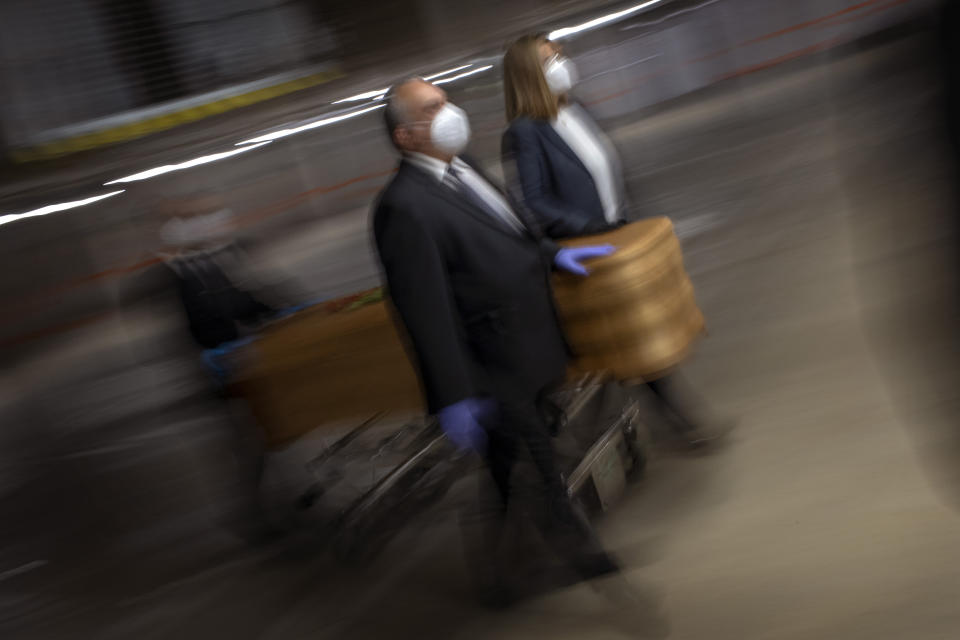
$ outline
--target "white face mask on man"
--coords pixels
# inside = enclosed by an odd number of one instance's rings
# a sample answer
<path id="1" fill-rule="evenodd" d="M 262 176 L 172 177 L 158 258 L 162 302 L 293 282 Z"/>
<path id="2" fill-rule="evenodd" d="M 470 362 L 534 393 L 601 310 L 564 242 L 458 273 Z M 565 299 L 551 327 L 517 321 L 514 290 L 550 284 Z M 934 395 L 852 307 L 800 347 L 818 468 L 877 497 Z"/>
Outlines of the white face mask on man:
<path id="1" fill-rule="evenodd" d="M 160 231 L 162 241 L 169 246 L 182 248 L 207 244 L 223 241 L 230 237 L 234 221 L 234 215 L 230 209 L 225 208 L 210 213 L 183 218 L 175 217 L 164 224 Z"/>
<path id="2" fill-rule="evenodd" d="M 576 67 L 572 61 L 567 58 L 558 55 L 551 58 L 546 64 L 544 70 L 544 75 L 549 89 L 556 95 L 560 95 L 565 94 L 571 90 L 575 84 L 578 78 Z"/>
<path id="3" fill-rule="evenodd" d="M 448 101 L 437 113 L 431 122 L 430 131 L 430 140 L 434 147 L 443 153 L 457 155 L 465 148 L 470 138 L 471 132 L 467 115 L 463 110 Z"/>

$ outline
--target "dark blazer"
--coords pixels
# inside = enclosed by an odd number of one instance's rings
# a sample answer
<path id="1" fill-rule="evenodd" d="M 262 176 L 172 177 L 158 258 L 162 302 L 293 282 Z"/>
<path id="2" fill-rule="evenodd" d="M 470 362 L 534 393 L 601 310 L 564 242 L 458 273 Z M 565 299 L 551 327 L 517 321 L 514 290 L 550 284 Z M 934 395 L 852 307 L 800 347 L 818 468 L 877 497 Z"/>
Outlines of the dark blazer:
<path id="1" fill-rule="evenodd" d="M 413 164 L 403 160 L 395 177 L 381 194 L 375 207 L 373 222 L 375 240 L 385 275 L 390 298 L 410 339 L 431 413 L 466 398 L 490 394 L 502 400 L 528 398 L 564 376 L 568 350 L 555 312 L 549 280 L 549 269 L 558 248 L 551 241 L 537 238 L 536 232 L 519 233 L 510 229 Z"/>
<path id="2" fill-rule="evenodd" d="M 191 334 L 197 344 L 206 349 L 214 348 L 223 343 L 238 339 L 241 335 L 240 325 L 261 322 L 277 311 L 258 299 L 250 292 L 235 285 L 211 256 L 199 252 L 188 258 L 181 258 L 176 269 L 171 265 L 171 272 L 175 278 L 183 307 Z"/>
<path id="3" fill-rule="evenodd" d="M 611 226 L 605 218 L 603 207 L 593 178 L 576 154 L 555 130 L 549 121 L 521 117 L 512 121 L 503 135 L 501 148 L 504 170 L 511 193 L 522 194 L 523 201 L 547 236 L 553 238 L 573 237 L 608 230 Z M 617 158 L 610 157 L 623 204 L 622 174 Z M 588 119 L 588 125 L 598 133 L 597 125 Z"/>
<path id="4" fill-rule="evenodd" d="M 276 314 L 278 310 L 303 297 L 291 295 L 293 291 L 277 291 L 275 287 L 267 288 L 233 278 L 238 275 L 222 265 L 219 259 L 222 254 L 241 251 L 235 243 L 212 251 L 193 251 L 174 257 L 170 256 L 121 283 L 119 294 L 122 307 L 132 307 L 147 299 L 170 296 L 169 302 L 174 304 L 174 292 L 184 314 L 190 334 L 197 346 L 206 349 L 237 339 Z"/>

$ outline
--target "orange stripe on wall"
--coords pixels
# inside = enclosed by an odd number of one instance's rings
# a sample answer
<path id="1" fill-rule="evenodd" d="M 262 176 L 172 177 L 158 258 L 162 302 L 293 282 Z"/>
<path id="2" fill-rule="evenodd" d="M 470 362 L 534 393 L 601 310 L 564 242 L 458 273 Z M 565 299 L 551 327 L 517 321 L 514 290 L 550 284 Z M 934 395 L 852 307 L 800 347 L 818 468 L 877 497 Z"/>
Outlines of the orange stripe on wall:
<path id="1" fill-rule="evenodd" d="M 107 269 L 85 276 L 73 279 L 18 300 L 8 300 L 3 303 L 15 309 L 17 313 L 22 313 L 44 302 L 51 301 L 65 292 L 94 282 L 132 273 L 161 262 L 160 257 L 152 256 L 131 264 Z M 278 202 L 239 215 L 240 227 L 246 227 L 268 218 L 284 213 L 315 196 L 333 192 L 363 181 L 392 174 L 397 169 L 392 169 L 360 176 L 332 185 L 314 188 Z M 6 314 L 0 320 L 0 326 L 17 320 L 16 314 Z"/>

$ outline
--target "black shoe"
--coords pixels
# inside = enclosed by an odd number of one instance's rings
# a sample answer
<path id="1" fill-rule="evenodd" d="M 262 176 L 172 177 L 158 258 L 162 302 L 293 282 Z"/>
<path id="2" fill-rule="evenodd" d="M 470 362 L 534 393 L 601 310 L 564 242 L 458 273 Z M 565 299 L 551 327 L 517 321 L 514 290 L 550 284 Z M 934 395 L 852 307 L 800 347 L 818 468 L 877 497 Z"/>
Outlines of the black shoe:
<path id="1" fill-rule="evenodd" d="M 576 561 L 576 565 L 579 573 L 583 580 L 592 580 L 620 572 L 620 567 L 616 561 L 607 554 L 602 553 L 595 553 L 584 556 Z"/>
<path id="2" fill-rule="evenodd" d="M 678 429 L 676 433 L 685 446 L 692 450 L 701 450 L 718 444 L 726 438 L 735 426 L 735 421 L 729 420 L 714 425 L 691 427 Z"/>
<path id="3" fill-rule="evenodd" d="M 478 600 L 482 606 L 489 609 L 496 610 L 501 610 L 509 608 L 519 602 L 521 598 L 519 593 L 500 580 L 496 580 L 479 586 L 477 593 Z"/>

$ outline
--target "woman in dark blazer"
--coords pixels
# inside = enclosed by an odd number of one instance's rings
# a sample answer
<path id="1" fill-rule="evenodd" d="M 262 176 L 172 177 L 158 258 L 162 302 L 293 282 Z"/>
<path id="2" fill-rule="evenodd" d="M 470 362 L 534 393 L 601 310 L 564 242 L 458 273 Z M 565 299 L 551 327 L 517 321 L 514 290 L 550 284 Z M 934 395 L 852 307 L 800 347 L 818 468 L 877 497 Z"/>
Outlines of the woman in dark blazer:
<path id="1" fill-rule="evenodd" d="M 577 78 L 572 62 L 561 55 L 557 46 L 541 35 L 529 35 L 521 38 L 510 47 L 504 57 L 504 87 L 508 127 L 502 138 L 502 151 L 508 182 L 538 222 L 545 235 L 555 239 L 601 232 L 621 224 L 624 219 L 625 205 L 622 171 L 618 155 L 607 138 L 583 108 L 568 99 L 568 92 Z"/>
<path id="2" fill-rule="evenodd" d="M 505 105 L 509 125 L 502 139 L 503 168 L 511 195 L 523 204 L 545 235 L 551 238 L 566 238 L 608 231 L 624 223 L 626 207 L 622 169 L 618 155 L 608 139 L 584 109 L 567 97 L 577 78 L 573 65 L 544 34 L 522 36 L 507 49 L 503 64 Z M 646 386 L 654 393 L 664 414 L 672 418 L 673 431 L 690 446 L 699 446 L 722 435 L 730 425 L 708 428 L 688 410 L 690 404 L 678 402 L 675 375 L 648 381 Z"/>

